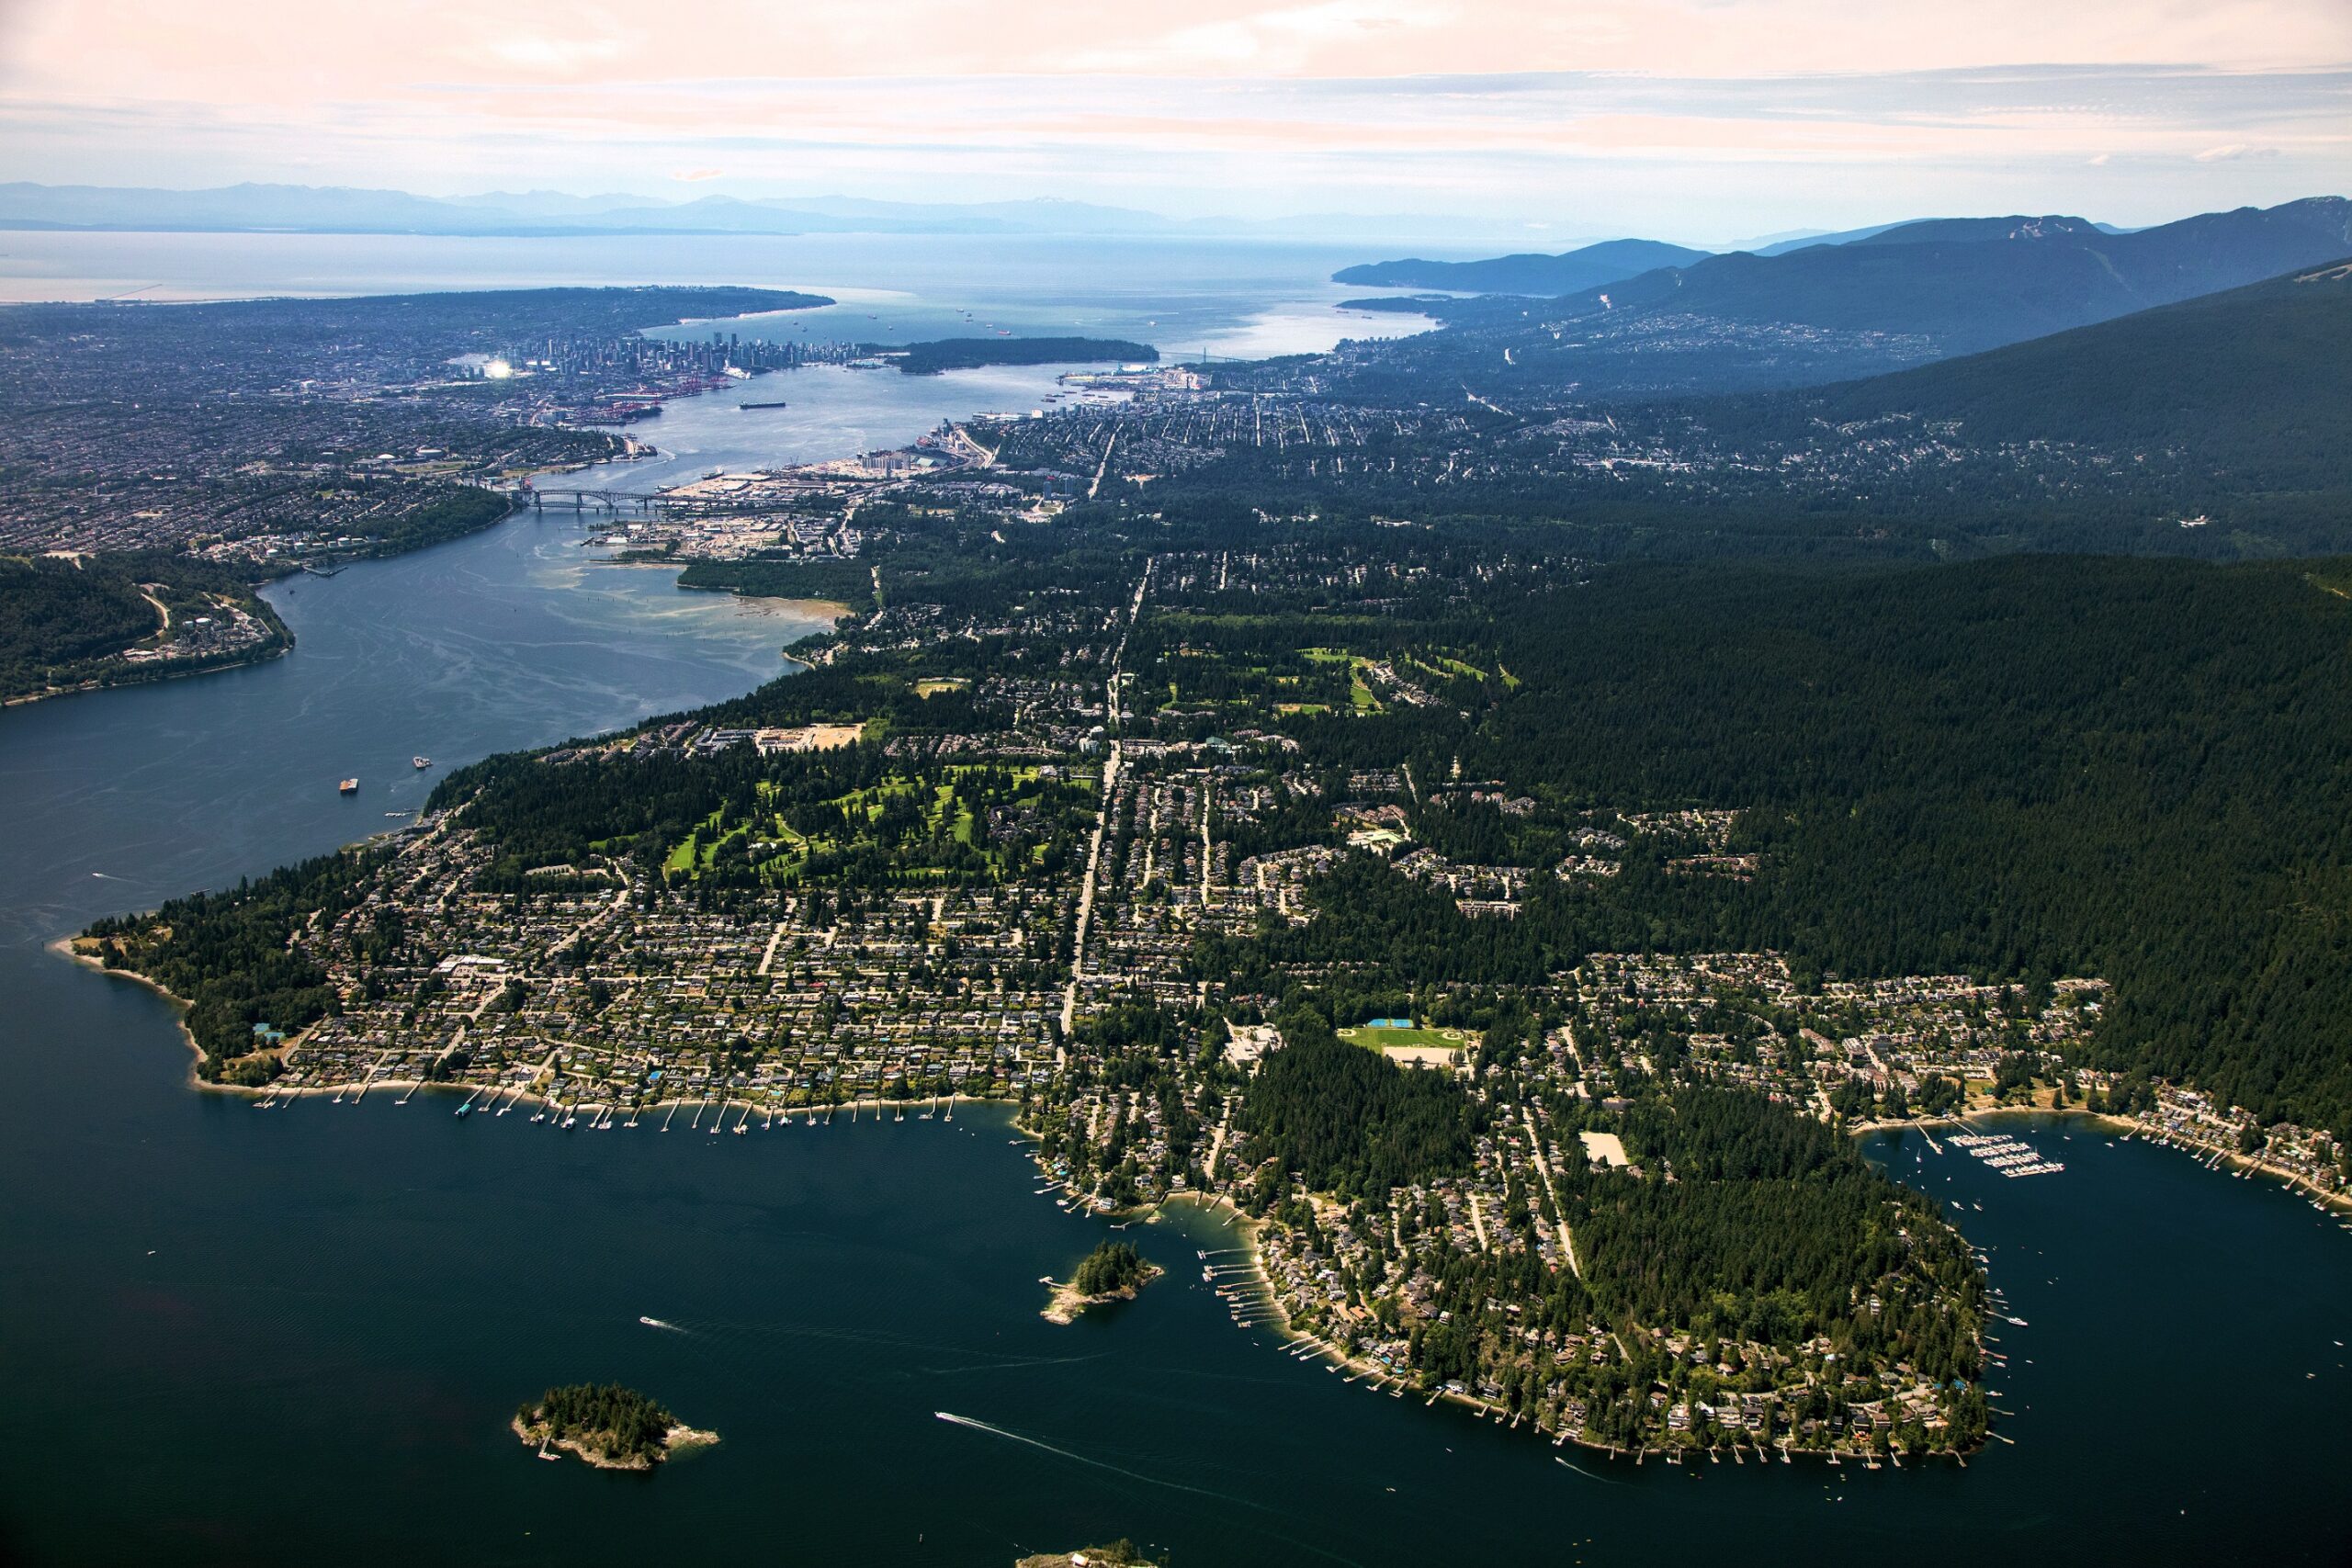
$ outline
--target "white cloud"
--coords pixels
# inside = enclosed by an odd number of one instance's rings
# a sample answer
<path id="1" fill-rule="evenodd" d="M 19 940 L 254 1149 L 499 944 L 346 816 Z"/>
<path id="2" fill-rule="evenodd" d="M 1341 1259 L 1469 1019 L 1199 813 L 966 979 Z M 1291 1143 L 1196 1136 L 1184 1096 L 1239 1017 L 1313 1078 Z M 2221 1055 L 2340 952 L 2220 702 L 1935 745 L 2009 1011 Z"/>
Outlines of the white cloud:
<path id="1" fill-rule="evenodd" d="M 0 0 L 0 178 L 192 186 L 285 178 L 453 193 L 530 183 L 569 190 L 669 189 L 718 179 L 734 194 L 810 194 L 843 188 L 931 198 L 1068 195 L 1186 211 L 1479 210 L 1512 229 L 1532 215 L 1574 214 L 1562 231 L 1635 231 L 1679 212 L 1735 235 L 1802 224 L 1833 228 L 1925 211 L 2098 209 L 2109 221 L 2147 221 L 2207 206 L 2352 188 L 2352 5 L 2346 0 L 678 0 L 659 14 L 603 0 L 499 0 L 495 6 L 368 0 Z"/>

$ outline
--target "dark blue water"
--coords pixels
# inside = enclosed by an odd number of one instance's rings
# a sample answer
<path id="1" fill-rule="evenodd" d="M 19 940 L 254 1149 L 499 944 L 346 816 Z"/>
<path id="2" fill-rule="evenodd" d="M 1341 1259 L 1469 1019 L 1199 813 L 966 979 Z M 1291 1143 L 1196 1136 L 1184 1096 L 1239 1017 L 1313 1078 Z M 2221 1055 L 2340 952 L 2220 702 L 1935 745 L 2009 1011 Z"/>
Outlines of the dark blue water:
<path id="1" fill-rule="evenodd" d="M 1042 1322 L 1039 1275 L 1065 1271 L 1102 1233 L 1037 1199 L 1024 1153 L 989 1112 L 713 1137 L 683 1132 L 562 1133 L 521 1118 L 456 1120 L 432 1098 L 263 1112 L 186 1088 L 186 1056 L 159 999 L 41 951 L 93 915 L 232 878 L 351 839 L 424 794 L 410 752 L 455 762 L 740 692 L 774 671 L 789 626 L 672 589 L 659 574 L 582 570 L 556 528 L 525 523 L 416 557 L 299 583 L 281 602 L 301 646 L 272 666 L 0 714 L 0 1558 L 42 1562 L 615 1562 L 690 1556 L 783 1562 L 984 1563 L 1123 1534 L 1168 1546 L 1178 1563 L 1652 1563 L 1692 1556 L 1766 1562 L 2340 1562 L 2352 1535 L 2343 1476 L 2352 1340 L 2352 1237 L 2296 1198 L 2074 1126 L 2029 1134 L 2069 1166 L 2064 1175 L 2014 1181 L 1910 1140 L 1874 1147 L 1962 1215 L 2027 1326 L 2002 1328 L 2001 1442 L 1960 1469 L 1612 1465 L 1448 1412 L 1370 1393 L 1234 1327 L 1198 1278 L 1195 1247 L 1229 1245 L 1212 1217 L 1129 1231 L 1171 1274 L 1128 1308 L 1063 1329 Z M 537 1461 L 503 1431 L 514 1404 L 553 1381 L 628 1381 L 727 1440 L 647 1480 Z M 350 772 L 366 781 L 356 803 L 332 790 Z"/>

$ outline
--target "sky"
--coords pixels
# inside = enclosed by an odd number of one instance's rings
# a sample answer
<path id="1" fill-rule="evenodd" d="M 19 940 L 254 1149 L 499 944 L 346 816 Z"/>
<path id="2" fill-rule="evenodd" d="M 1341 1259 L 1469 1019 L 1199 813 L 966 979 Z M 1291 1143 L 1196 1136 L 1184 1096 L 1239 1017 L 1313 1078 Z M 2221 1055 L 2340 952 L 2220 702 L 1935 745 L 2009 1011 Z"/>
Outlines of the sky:
<path id="1" fill-rule="evenodd" d="M 2222 207 L 2352 192 L 2352 0 L 688 0 L 610 6 L 585 0 L 0 0 L 0 179 L 189 188 L 249 181 L 399 188 L 437 197 L 530 188 L 676 198 L 836 194 L 955 202 L 1050 197 L 1261 221 L 1333 212 L 1403 215 L 1430 231 L 1554 243 L 1636 233 L 1701 244 L 1928 215 L 2056 211 L 2138 225 Z"/>

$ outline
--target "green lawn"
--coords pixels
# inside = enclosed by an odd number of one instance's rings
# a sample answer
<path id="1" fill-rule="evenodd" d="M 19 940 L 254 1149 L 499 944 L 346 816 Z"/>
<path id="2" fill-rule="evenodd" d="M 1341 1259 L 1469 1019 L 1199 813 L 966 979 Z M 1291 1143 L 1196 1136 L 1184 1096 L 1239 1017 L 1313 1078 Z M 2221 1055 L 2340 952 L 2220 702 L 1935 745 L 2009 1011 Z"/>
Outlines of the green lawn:
<path id="1" fill-rule="evenodd" d="M 1424 1028 L 1385 1028 L 1356 1027 L 1340 1029 L 1336 1032 L 1341 1040 L 1377 1050 L 1394 1047 L 1435 1047 L 1453 1049 L 1470 1049 L 1476 1043 L 1462 1031 Z"/>

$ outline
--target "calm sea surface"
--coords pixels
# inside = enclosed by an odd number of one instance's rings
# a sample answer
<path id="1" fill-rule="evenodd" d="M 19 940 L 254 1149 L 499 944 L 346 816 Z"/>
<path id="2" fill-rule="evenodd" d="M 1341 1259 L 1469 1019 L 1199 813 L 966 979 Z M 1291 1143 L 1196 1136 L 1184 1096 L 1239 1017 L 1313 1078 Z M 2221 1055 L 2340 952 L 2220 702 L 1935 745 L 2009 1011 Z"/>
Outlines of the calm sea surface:
<path id="1" fill-rule="evenodd" d="M 1333 270 L 1376 257 L 1365 247 L 1259 243 L 1071 238 L 854 235 L 541 238 L 0 231 L 0 299 L 190 299 L 572 286 L 737 285 L 797 289 L 835 299 L 834 307 L 766 319 L 772 338 L 893 343 L 955 335 L 1084 335 L 1150 342 L 1170 355 L 1262 356 L 1326 350 L 1341 338 L 1387 337 L 1428 327 L 1425 318 L 1339 310 L 1341 300 L 1380 291 L 1328 282 Z"/>
<path id="2" fill-rule="evenodd" d="M 92 917 L 233 880 L 371 832 L 428 791 L 412 752 L 447 766 L 736 694 L 774 675 L 804 623 L 671 586 L 667 574 L 586 565 L 569 525 L 524 519 L 447 547 L 271 591 L 300 642 L 291 657 L 255 668 L 0 714 L 0 1562 L 596 1564 L 686 1556 L 794 1563 L 986 1564 L 1123 1534 L 1170 1549 L 1177 1563 L 1818 1563 L 2343 1562 L 2352 1536 L 2343 1471 L 2352 1393 L 2352 1235 L 2276 1188 L 2210 1175 L 2180 1156 L 2057 1124 L 2027 1133 L 2066 1173 L 2015 1181 L 1911 1137 L 1873 1150 L 1962 1214 L 2026 1325 L 2002 1328 L 2001 1441 L 1961 1469 L 1618 1465 L 1356 1386 L 1234 1326 L 1198 1275 L 1195 1250 L 1231 1245 L 1216 1219 L 1193 1214 L 1126 1233 L 1171 1274 L 1132 1306 L 1061 1329 L 1042 1322 L 1040 1275 L 1063 1272 L 1104 1233 L 1043 1200 L 999 1112 L 752 1133 L 561 1132 L 520 1117 L 457 1120 L 433 1097 L 266 1111 L 187 1088 L 187 1055 L 159 999 L 43 952 Z M 630 1382 L 727 1440 L 648 1481 L 537 1461 L 503 1430 L 514 1404 L 554 1381 Z M 884 431 L 933 417 L 932 389 L 901 389 L 913 402 L 822 414 Z"/>

